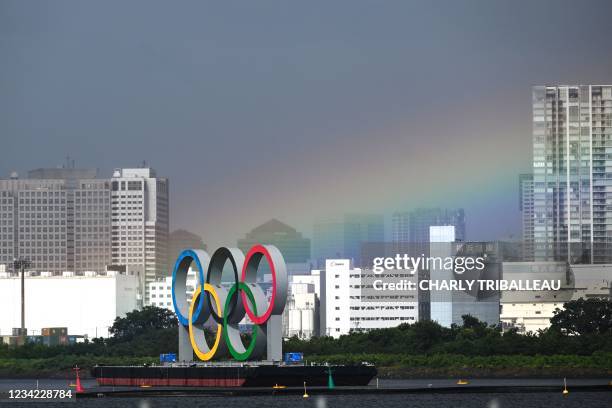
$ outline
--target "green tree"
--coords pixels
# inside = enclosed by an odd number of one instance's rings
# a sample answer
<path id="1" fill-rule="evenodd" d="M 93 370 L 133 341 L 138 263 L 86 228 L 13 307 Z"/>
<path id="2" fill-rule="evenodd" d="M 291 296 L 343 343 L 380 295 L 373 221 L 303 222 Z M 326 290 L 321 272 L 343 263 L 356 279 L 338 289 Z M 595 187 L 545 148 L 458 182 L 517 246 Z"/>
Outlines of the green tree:
<path id="1" fill-rule="evenodd" d="M 564 309 L 556 309 L 554 315 L 551 319 L 551 329 L 562 333 L 583 335 L 594 334 L 612 334 L 612 300 L 606 299 L 590 298 L 588 299 L 581 298 L 564 303 Z"/>
<path id="2" fill-rule="evenodd" d="M 140 310 L 136 310 L 127 313 L 125 317 L 117 317 L 114 322 L 109 331 L 115 341 L 120 342 L 128 341 L 142 334 L 156 330 L 165 329 L 176 328 L 178 323 L 174 313 L 166 309 L 153 306 L 147 306 Z"/>

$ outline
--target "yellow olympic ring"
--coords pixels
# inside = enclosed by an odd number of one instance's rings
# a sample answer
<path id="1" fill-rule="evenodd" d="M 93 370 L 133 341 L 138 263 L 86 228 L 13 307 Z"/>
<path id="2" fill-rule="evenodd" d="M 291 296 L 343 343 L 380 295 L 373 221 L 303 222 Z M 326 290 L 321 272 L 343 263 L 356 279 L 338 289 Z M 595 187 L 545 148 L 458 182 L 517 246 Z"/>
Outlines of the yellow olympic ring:
<path id="1" fill-rule="evenodd" d="M 193 329 L 192 317 L 197 298 L 201 293 L 201 286 L 198 286 L 196 290 L 194 291 L 189 309 L 188 319 L 189 325 L 189 336 L 192 347 L 197 357 L 203 361 L 207 361 L 213 358 L 219 346 L 222 333 L 222 324 L 217 324 L 217 330 L 214 344 L 206 354 L 200 350 L 195 340 Z M 217 293 L 212 285 L 208 283 L 204 283 L 204 291 L 210 293 L 214 300 L 218 312 L 221 312 L 221 304 Z"/>

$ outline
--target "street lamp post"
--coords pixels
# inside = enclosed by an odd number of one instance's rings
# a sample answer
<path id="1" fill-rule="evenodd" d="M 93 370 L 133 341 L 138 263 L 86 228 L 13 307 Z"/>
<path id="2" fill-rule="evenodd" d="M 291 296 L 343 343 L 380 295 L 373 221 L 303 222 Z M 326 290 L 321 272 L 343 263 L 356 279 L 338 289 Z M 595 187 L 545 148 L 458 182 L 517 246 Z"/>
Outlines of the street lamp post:
<path id="1" fill-rule="evenodd" d="M 31 267 L 31 261 L 24 259 L 14 259 L 14 270 L 21 270 L 21 327 L 20 336 L 22 340 L 22 344 L 25 344 L 26 337 L 25 326 L 25 269 Z"/>

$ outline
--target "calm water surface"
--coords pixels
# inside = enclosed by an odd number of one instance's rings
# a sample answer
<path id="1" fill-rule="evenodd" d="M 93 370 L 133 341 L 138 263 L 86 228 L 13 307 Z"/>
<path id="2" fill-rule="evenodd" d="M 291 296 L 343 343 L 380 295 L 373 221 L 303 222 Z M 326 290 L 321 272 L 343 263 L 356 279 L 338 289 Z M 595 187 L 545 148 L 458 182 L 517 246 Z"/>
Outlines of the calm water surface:
<path id="1" fill-rule="evenodd" d="M 536 408 L 543 407 L 566 408 L 590 407 L 595 408 L 612 408 L 612 392 L 571 392 L 571 381 L 567 381 L 571 393 L 566 398 L 559 392 L 550 393 L 508 394 L 463 393 L 447 394 L 364 395 L 341 395 L 319 396 L 315 395 L 315 390 L 311 391 L 311 398 L 305 399 L 298 395 L 280 396 L 252 396 L 230 397 L 209 396 L 187 397 L 166 397 L 142 399 L 138 398 L 114 398 L 84 399 L 68 402 L 0 402 L 0 406 L 29 407 L 68 408 L 72 406 L 99 408 L 170 408 L 177 407 L 236 408 L 240 407 L 259 408 L 303 407 L 308 408 L 349 408 L 372 407 L 398 408 L 403 407 L 426 408 L 448 407 L 459 408 Z M 428 384 L 435 386 L 447 386 L 453 383 L 449 380 L 403 380 L 394 382 L 381 381 L 380 386 L 390 386 L 421 387 Z M 0 391 L 15 388 L 30 388 L 36 385 L 36 380 L 0 380 Z M 39 388 L 66 388 L 66 380 L 40 380 Z M 507 385 L 550 384 L 558 380 L 506 380 Z M 474 380 L 476 384 L 499 384 L 499 380 Z M 592 380 L 572 380 L 577 383 L 592 383 Z M 93 382 L 85 381 L 84 386 L 93 386 Z"/>

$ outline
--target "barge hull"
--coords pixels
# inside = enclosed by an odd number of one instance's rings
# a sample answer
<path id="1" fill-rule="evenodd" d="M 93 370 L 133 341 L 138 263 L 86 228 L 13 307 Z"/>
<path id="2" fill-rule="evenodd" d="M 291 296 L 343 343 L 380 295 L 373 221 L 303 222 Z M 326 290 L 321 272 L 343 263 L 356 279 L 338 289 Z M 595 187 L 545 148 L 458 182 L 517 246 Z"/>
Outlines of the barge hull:
<path id="1" fill-rule="evenodd" d="M 190 367 L 172 366 L 152 366 L 148 367 L 130 366 L 96 366 L 91 370 L 99 386 L 117 386 L 140 387 L 144 386 L 159 387 L 271 387 L 276 385 L 289 386 L 302 386 L 304 382 L 311 386 L 324 386 L 328 385 L 330 369 L 334 384 L 340 386 L 365 386 L 377 375 L 376 367 L 366 365 L 340 366 L 272 365 L 262 365 L 260 366 L 194 366 Z"/>

